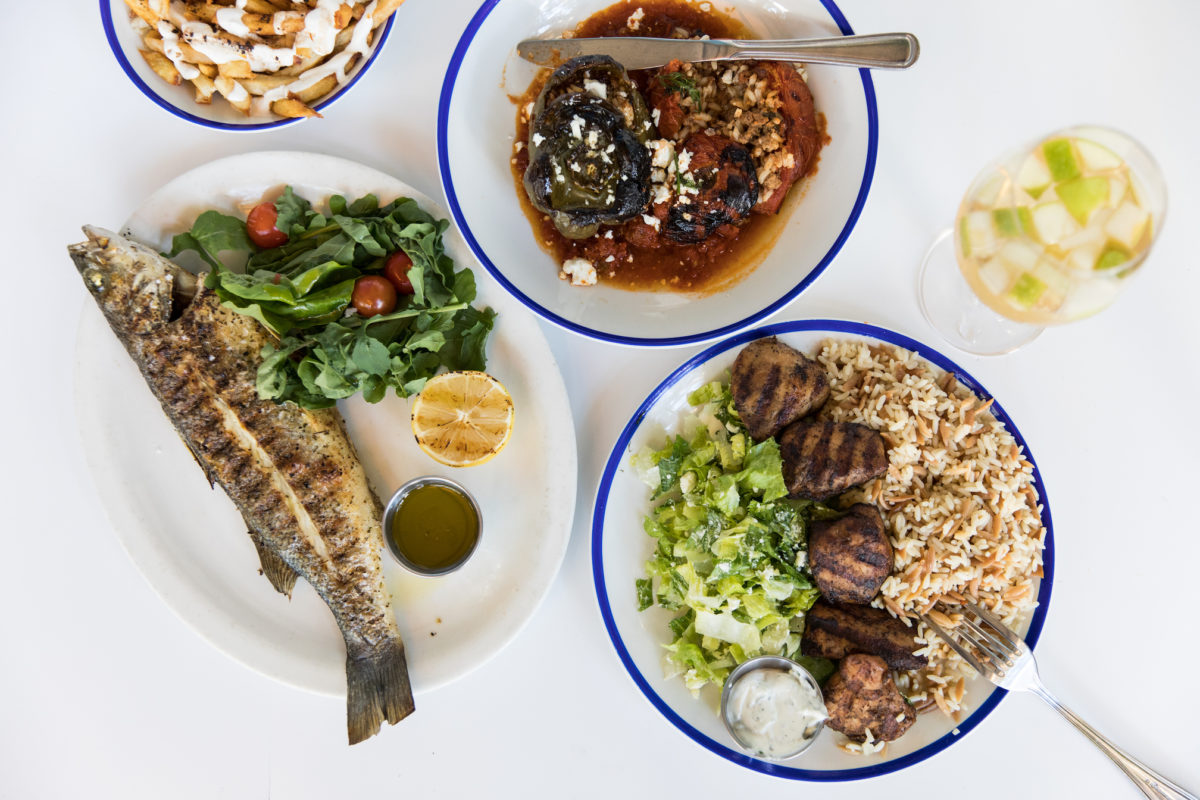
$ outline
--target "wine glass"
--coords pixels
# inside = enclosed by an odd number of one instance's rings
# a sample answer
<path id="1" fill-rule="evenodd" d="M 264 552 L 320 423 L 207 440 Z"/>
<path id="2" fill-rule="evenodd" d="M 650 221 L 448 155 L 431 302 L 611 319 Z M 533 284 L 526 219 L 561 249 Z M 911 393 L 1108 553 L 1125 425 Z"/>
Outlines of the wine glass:
<path id="1" fill-rule="evenodd" d="M 1166 189 L 1160 168 L 1142 145 L 1121 132 L 1098 126 L 1075 126 L 1051 133 L 990 163 L 973 181 L 960 204 L 953 229 L 943 232 L 927 251 L 918 279 L 918 294 L 923 315 L 946 340 L 962 350 L 981 356 L 1008 353 L 1033 340 L 1046 326 L 1079 320 L 1107 307 L 1144 262 L 1162 226 L 1166 208 Z"/>

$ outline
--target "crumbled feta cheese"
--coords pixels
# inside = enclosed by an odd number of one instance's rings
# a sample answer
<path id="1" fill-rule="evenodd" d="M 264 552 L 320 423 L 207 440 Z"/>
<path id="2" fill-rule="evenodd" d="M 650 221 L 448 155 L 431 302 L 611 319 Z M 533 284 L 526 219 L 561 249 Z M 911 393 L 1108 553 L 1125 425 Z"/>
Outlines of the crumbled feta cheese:
<path id="1" fill-rule="evenodd" d="M 613 233 L 611 229 L 610 229 L 605 232 L 604 237 L 604 238 L 611 239 L 613 238 Z"/>
<path id="2" fill-rule="evenodd" d="M 605 258 L 605 263 L 610 263 L 615 261 L 615 256 L 611 255 L 610 255 Z"/>
<path id="3" fill-rule="evenodd" d="M 669 140 L 663 139 L 648 141 L 646 146 L 651 150 L 651 167 L 666 168 L 674 159 L 674 144 Z"/>
<path id="4" fill-rule="evenodd" d="M 610 154 L 614 152 L 615 148 L 615 144 L 610 143 L 605 149 L 604 153 Z"/>
<path id="5" fill-rule="evenodd" d="M 571 134 L 574 139 L 582 139 L 583 135 L 583 129 L 585 122 L 582 117 L 576 115 L 571 119 L 570 124 Z"/>
<path id="6" fill-rule="evenodd" d="M 661 226 L 661 222 L 659 218 L 651 215 L 642 214 L 643 222 L 655 230 L 659 230 Z"/>
<path id="7" fill-rule="evenodd" d="M 655 126 L 657 126 L 660 124 L 660 120 L 661 114 L 660 109 L 654 108 L 651 113 L 651 118 Z"/>
<path id="8" fill-rule="evenodd" d="M 583 85 L 584 91 L 594 95 L 602 99 L 607 99 L 607 85 L 599 81 L 589 79 L 585 79 Z"/>
<path id="9" fill-rule="evenodd" d="M 545 137 L 535 132 L 532 137 L 532 141 L 535 146 L 540 146 L 545 141 Z"/>
<path id="10" fill-rule="evenodd" d="M 615 197 L 613 193 L 609 192 L 606 196 L 605 202 L 611 205 L 615 201 Z"/>
<path id="11" fill-rule="evenodd" d="M 534 106 L 534 102 L 530 101 L 532 102 L 527 103 L 523 111 L 526 119 L 531 119 Z"/>
<path id="12" fill-rule="evenodd" d="M 517 141 L 514 145 L 514 151 L 519 152 L 524 148 L 525 144 L 523 141 Z"/>
<path id="13" fill-rule="evenodd" d="M 574 172 L 581 172 L 581 167 L 578 162 L 571 162 L 568 167 Z"/>
<path id="14" fill-rule="evenodd" d="M 573 258 L 563 262 L 560 276 L 564 279 L 569 279 L 573 286 L 589 286 L 597 283 L 597 274 L 594 266 L 590 261 L 580 258 Z"/>
<path id="15" fill-rule="evenodd" d="M 681 172 L 687 172 L 692 156 L 689 150 L 684 149 L 679 152 L 678 161 L 678 170 Z"/>
<path id="16" fill-rule="evenodd" d="M 645 17 L 644 9 L 639 7 L 627 18 L 627 27 L 631 30 L 635 31 L 640 29 L 641 20 Z"/>
<path id="17" fill-rule="evenodd" d="M 658 183 L 653 186 L 654 193 L 652 199 L 652 204 L 664 203 L 669 201 L 671 197 L 671 190 L 669 185 L 665 183 Z"/>
<path id="18" fill-rule="evenodd" d="M 587 133 L 586 141 L 589 148 L 595 149 L 598 145 L 598 131 L 592 130 Z"/>

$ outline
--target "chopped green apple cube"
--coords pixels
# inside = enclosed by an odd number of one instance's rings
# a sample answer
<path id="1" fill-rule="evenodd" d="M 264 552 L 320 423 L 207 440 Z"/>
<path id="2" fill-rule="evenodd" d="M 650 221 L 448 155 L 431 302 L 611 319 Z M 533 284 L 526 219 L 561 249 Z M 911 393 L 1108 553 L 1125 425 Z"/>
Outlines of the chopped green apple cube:
<path id="1" fill-rule="evenodd" d="M 1018 277 L 1009 293 L 1009 297 L 1022 307 L 1029 308 L 1036 304 L 1047 288 L 1044 283 L 1029 272 L 1025 272 Z"/>
<path id="2" fill-rule="evenodd" d="M 1119 168 L 1124 163 L 1122 159 L 1106 147 L 1092 141 L 1078 138 L 1075 142 L 1083 167 L 1090 171 L 1099 171 Z"/>
<path id="3" fill-rule="evenodd" d="M 1058 196 L 1069 211 L 1081 225 L 1086 225 L 1093 211 L 1108 201 L 1110 188 L 1109 179 L 1101 176 L 1077 178 L 1059 183 L 1056 189 Z"/>
<path id="4" fill-rule="evenodd" d="M 1079 177 L 1081 173 L 1069 139 L 1054 139 L 1044 143 L 1042 149 L 1049 172 L 1054 181 L 1066 181 Z"/>
<path id="5" fill-rule="evenodd" d="M 984 211 L 977 211 L 966 214 L 961 224 L 960 232 L 963 242 L 962 247 L 964 254 L 970 257 L 983 258 L 995 251 L 996 245 L 996 236 L 991 213 Z"/>
<path id="6" fill-rule="evenodd" d="M 1070 268 L 1083 272 L 1089 272 L 1093 270 L 1103 248 L 1103 243 L 1088 243 L 1075 246 L 1068 253 L 1065 261 Z"/>
<path id="7" fill-rule="evenodd" d="M 1028 271 L 1032 270 L 1042 253 L 1041 249 L 1023 240 L 1018 239 L 1006 242 L 997 253 L 997 258 L 1010 265 L 1014 272 Z"/>
<path id="8" fill-rule="evenodd" d="M 996 228 L 999 233 L 1004 236 L 1014 236 L 1019 235 L 1020 231 L 1019 221 L 1017 215 L 1016 210 L 1011 208 L 997 208 L 992 211 L 993 219 Z"/>
<path id="9" fill-rule="evenodd" d="M 1109 183 L 1109 188 L 1108 199 L 1105 204 L 1112 207 L 1120 205 L 1128 193 L 1129 183 L 1125 178 L 1119 175 L 1112 175 L 1108 177 Z"/>
<path id="10" fill-rule="evenodd" d="M 1017 185 L 1035 199 L 1039 198 L 1042 193 L 1048 188 L 1052 181 L 1050 173 L 1046 166 L 1035 154 L 1031 154 L 1025 160 L 1021 167 L 1017 177 Z"/>
<path id="11" fill-rule="evenodd" d="M 993 173 L 981 182 L 973 197 L 975 203 L 981 206 L 991 206 L 995 204 L 1007 186 L 1008 180 L 1004 173 L 998 171 Z"/>
<path id="12" fill-rule="evenodd" d="M 1145 210 L 1131 202 L 1127 201 L 1117 208 L 1104 227 L 1105 233 L 1112 239 L 1132 251 L 1142 239 L 1150 220 L 1150 215 Z"/>
<path id="13" fill-rule="evenodd" d="M 1060 202 L 1050 202 L 1041 204 L 1033 207 L 1032 212 L 1033 229 L 1038 239 L 1045 244 L 1054 244 L 1075 233 L 1079 230 L 1079 225 L 1064 203 Z"/>
<path id="14" fill-rule="evenodd" d="M 981 265 L 978 271 L 979 278 L 994 295 L 1003 295 L 1008 288 L 1010 281 L 1010 270 L 1002 259 L 994 257 Z"/>
<path id="15" fill-rule="evenodd" d="M 1115 243 L 1110 242 L 1099 255 L 1094 263 L 1094 269 L 1099 270 L 1103 270 L 1118 266 L 1128 261 L 1131 255 L 1127 249 Z"/>
<path id="16" fill-rule="evenodd" d="M 1050 260 L 1043 258 L 1036 265 L 1030 274 L 1045 284 L 1049 293 L 1061 299 L 1069 290 L 1071 283 L 1069 276 Z M 1045 295 L 1042 299 L 1046 299 Z"/>

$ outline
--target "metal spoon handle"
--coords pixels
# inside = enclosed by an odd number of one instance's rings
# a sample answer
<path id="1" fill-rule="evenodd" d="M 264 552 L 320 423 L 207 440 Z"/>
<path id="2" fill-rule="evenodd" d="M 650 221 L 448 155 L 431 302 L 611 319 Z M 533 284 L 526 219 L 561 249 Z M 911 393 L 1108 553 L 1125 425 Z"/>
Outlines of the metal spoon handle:
<path id="1" fill-rule="evenodd" d="M 727 43 L 734 46 L 730 54 L 720 60 L 750 59 L 832 64 L 885 69 L 905 69 L 915 63 L 919 55 L 919 41 L 911 33 L 886 33 L 884 34 L 858 35 L 820 39 L 794 40 L 732 40 Z"/>
<path id="2" fill-rule="evenodd" d="M 1093 743 L 1107 755 L 1133 781 L 1146 797 L 1152 800 L 1198 800 L 1197 797 L 1148 767 L 1115 745 L 1067 707 L 1061 703 L 1039 683 L 1029 688 L 1069 721 Z"/>

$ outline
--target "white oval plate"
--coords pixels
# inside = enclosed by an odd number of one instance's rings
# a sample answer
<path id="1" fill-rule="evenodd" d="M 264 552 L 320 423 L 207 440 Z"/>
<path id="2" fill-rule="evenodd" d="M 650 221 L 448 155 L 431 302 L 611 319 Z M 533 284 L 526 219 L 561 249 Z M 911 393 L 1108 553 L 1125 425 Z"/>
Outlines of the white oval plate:
<path id="1" fill-rule="evenodd" d="M 821 149 L 818 171 L 792 189 L 802 194 L 773 248 L 757 268 L 733 287 L 702 298 L 677 293 L 633 292 L 603 286 L 575 287 L 557 277 L 561 266 L 539 247 L 518 200 L 510 167 L 517 107 L 508 98 L 523 95 L 536 71 L 514 53 L 521 39 L 555 37 L 615 0 L 487 0 L 469 23 L 451 59 L 442 88 L 438 121 L 438 150 L 443 189 L 454 218 L 472 250 L 492 275 L 524 304 L 551 322 L 584 336 L 633 346 L 675 346 L 715 339 L 745 327 L 779 310 L 810 285 L 834 258 L 855 225 L 867 195 L 874 169 L 879 130 L 873 84 L 868 70 L 814 65 L 807 68 L 816 108 L 825 115 L 830 142 Z M 762 38 L 833 36 L 854 32 L 832 0 L 722 0 L 713 2 Z"/>
<path id="2" fill-rule="evenodd" d="M 391 395 L 375 406 L 356 398 L 338 404 L 371 482 L 384 501 L 405 480 L 426 473 L 454 477 L 476 495 L 484 514 L 484 532 L 477 550 L 463 569 L 434 579 L 410 574 L 383 553 L 385 578 L 407 650 L 412 684 L 418 694 L 448 683 L 486 662 L 515 637 L 544 598 L 562 562 L 573 521 L 577 467 L 573 424 L 563 381 L 536 320 L 490 281 L 452 228 L 444 234 L 447 251 L 459 265 L 475 266 L 480 302 L 499 313 L 488 348 L 488 368 L 512 393 L 516 409 L 515 432 L 506 449 L 485 465 L 457 470 L 439 465 L 419 450 L 410 431 L 410 402 Z M 213 490 L 90 298 L 81 319 L 76 358 L 76 405 L 85 454 L 115 532 L 140 571 L 173 611 L 216 647 L 255 670 L 296 687 L 338 696 L 345 693 L 345 652 L 341 636 L 327 607 L 304 581 L 298 581 L 290 603 L 258 573 L 258 559 L 239 512 L 221 489 Z M 187 230 L 199 212 L 212 208 L 240 215 L 238 205 L 272 196 L 287 182 L 308 199 L 321 204 L 332 192 L 354 197 L 375 192 L 383 203 L 401 195 L 411 197 L 436 218 L 446 214 L 431 200 L 395 178 L 356 163 L 324 155 L 276 152 L 246 154 L 215 161 L 178 177 L 147 199 L 122 230 L 165 250 L 173 234 Z"/>
<path id="3" fill-rule="evenodd" d="M 978 382 L 942 354 L 910 338 L 872 325 L 832 320 L 809 320 L 778 323 L 746 332 L 711 346 L 678 368 L 657 387 L 635 412 L 610 453 L 597 493 L 592 532 L 593 577 L 602 615 L 612 642 L 626 670 L 647 699 L 675 727 L 706 749 L 752 770 L 792 779 L 814 781 L 858 780 L 892 772 L 924 760 L 953 744 L 982 721 L 1006 694 L 980 677 L 968 683 L 964 703 L 967 712 L 957 722 L 937 712 L 919 715 L 916 725 L 880 753 L 867 756 L 850 755 L 836 746 L 834 732 L 826 731 L 802 756 L 779 764 L 748 756 L 738 748 L 718 717 L 719 693 L 710 685 L 694 699 L 680 679 L 663 677 L 662 646 L 670 643 L 669 612 L 655 607 L 639 613 L 634 588 L 635 579 L 644 577 L 644 564 L 653 552 L 653 540 L 643 532 L 642 522 L 649 508 L 648 489 L 628 466 L 628 457 L 646 445 L 660 447 L 668 431 L 675 431 L 688 406 L 686 396 L 695 388 L 724 376 L 743 344 L 770 335 L 810 355 L 822 340 L 832 337 L 890 343 L 915 352 L 942 370 L 953 372 L 961 383 L 982 397 L 992 397 Z M 1032 464 L 1046 532 L 1042 578 L 1038 584 L 1038 602 L 1024 634 L 1031 649 L 1038 640 L 1049 604 L 1054 570 L 1054 548 L 1049 504 L 1033 455 L 1012 421 L 997 401 L 990 409 L 1007 428 Z"/>

